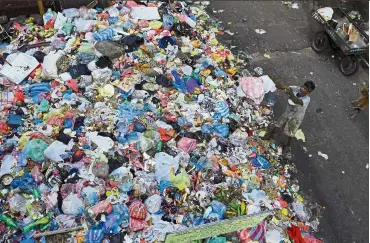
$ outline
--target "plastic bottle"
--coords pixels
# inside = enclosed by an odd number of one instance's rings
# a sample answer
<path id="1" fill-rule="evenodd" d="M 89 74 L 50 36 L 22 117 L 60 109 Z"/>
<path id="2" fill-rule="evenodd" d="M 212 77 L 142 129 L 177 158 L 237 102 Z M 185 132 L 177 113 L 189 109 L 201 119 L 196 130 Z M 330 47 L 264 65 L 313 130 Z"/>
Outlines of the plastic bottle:
<path id="1" fill-rule="evenodd" d="M 52 215 L 50 212 L 48 215 L 30 223 L 23 227 L 23 231 L 25 232 L 29 232 L 30 230 L 34 229 L 38 226 L 42 226 L 40 228 L 41 230 L 45 230 L 47 226 L 48 223 L 50 222 Z"/>
<path id="2" fill-rule="evenodd" d="M 2 222 L 7 226 L 11 228 L 18 228 L 18 227 L 15 221 L 10 217 L 4 214 L 1 214 L 0 217 L 0 222 Z"/>
<path id="3" fill-rule="evenodd" d="M 56 13 L 53 11 L 52 10 L 50 7 L 45 14 L 43 16 L 44 25 L 46 25 L 49 20 L 53 18 L 55 19 Z"/>

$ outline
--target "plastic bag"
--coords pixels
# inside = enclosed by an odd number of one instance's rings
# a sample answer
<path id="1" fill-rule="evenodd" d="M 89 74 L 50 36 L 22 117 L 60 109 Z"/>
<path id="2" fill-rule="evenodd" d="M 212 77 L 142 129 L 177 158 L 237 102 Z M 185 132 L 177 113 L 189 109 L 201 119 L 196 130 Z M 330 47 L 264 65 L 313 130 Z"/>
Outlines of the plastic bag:
<path id="1" fill-rule="evenodd" d="M 161 209 L 162 197 L 157 194 L 154 194 L 145 200 L 144 204 L 146 205 L 148 212 L 153 214 L 157 212 Z"/>
<path id="2" fill-rule="evenodd" d="M 58 77 L 58 70 L 57 63 L 58 59 L 64 55 L 64 51 L 60 50 L 56 52 L 52 52 L 45 56 L 44 59 L 42 66 L 42 72 L 41 77 L 45 79 L 57 79 Z"/>
<path id="3" fill-rule="evenodd" d="M 206 243 L 226 243 L 226 237 L 213 237 L 208 239 L 207 238 Z"/>
<path id="4" fill-rule="evenodd" d="M 177 147 L 184 151 L 185 152 L 189 153 L 195 150 L 197 143 L 195 139 L 188 138 L 186 137 L 182 137 L 177 144 Z"/>
<path id="5" fill-rule="evenodd" d="M 142 220 L 138 220 L 133 218 L 130 218 L 129 225 L 130 230 L 134 232 L 142 230 L 147 227 L 147 226 L 146 222 Z"/>
<path id="6" fill-rule="evenodd" d="M 250 193 L 247 193 L 243 192 L 242 195 L 246 198 L 244 199 L 252 201 L 255 204 L 259 205 L 261 201 L 262 202 L 265 202 L 263 203 L 268 204 L 269 200 L 266 195 L 264 191 L 260 190 L 253 189 Z"/>
<path id="7" fill-rule="evenodd" d="M 176 175 L 174 175 L 173 168 L 170 172 L 170 173 L 169 177 L 171 183 L 172 182 L 174 186 L 176 186 L 180 191 L 184 190 L 189 187 L 190 187 L 190 179 L 184 168 L 183 167 L 180 171 L 180 173 Z"/>
<path id="8" fill-rule="evenodd" d="M 255 77 L 242 77 L 242 79 L 240 81 L 240 87 L 244 93 L 246 97 L 252 100 L 257 104 L 260 104 L 262 101 L 264 96 L 263 81 L 261 78 Z"/>
<path id="9" fill-rule="evenodd" d="M 65 214 L 70 215 L 78 216 L 84 212 L 84 204 L 82 200 L 80 198 L 73 194 L 71 194 L 65 198 L 62 203 L 62 209 Z"/>
<path id="10" fill-rule="evenodd" d="M 18 194 L 14 194 L 8 201 L 9 207 L 11 211 L 19 213 L 22 215 L 23 215 L 27 212 L 26 207 L 27 200 L 22 195 Z"/>
<path id="11" fill-rule="evenodd" d="M 30 141 L 29 141 L 26 146 L 25 148 L 26 150 L 26 158 L 28 158 L 38 162 L 42 161 L 46 158 L 44 156 L 44 152 L 47 148 L 48 146 L 49 145 L 42 140 L 38 139 L 34 139 Z"/>
<path id="12" fill-rule="evenodd" d="M 89 209 L 88 211 L 91 215 L 96 216 L 103 213 L 108 214 L 110 214 L 112 212 L 113 208 L 112 204 L 107 200 L 102 200 Z"/>
<path id="13" fill-rule="evenodd" d="M 145 204 L 138 200 L 138 201 L 133 202 L 130 206 L 128 212 L 131 218 L 139 220 L 143 220 L 146 218 L 147 214 L 147 209 L 145 205 Z"/>
<path id="14" fill-rule="evenodd" d="M 262 157 L 263 156 L 258 155 L 257 157 L 252 158 L 252 160 L 251 160 L 254 166 L 258 168 L 269 168 L 270 166 L 270 165 L 269 161 Z"/>
<path id="15" fill-rule="evenodd" d="M 157 180 L 159 181 L 164 180 L 169 181 L 169 176 L 171 167 L 173 167 L 175 172 L 177 171 L 179 167 L 179 163 L 178 160 L 176 160 L 171 156 L 166 153 L 162 152 L 155 154 L 155 163 L 156 161 L 155 168 L 155 175 Z"/>
<path id="16" fill-rule="evenodd" d="M 307 208 L 302 203 L 298 201 L 294 201 L 292 204 L 292 208 L 296 215 L 301 221 L 306 222 L 310 219 L 310 215 L 308 211 L 307 213 Z"/>
<path id="17" fill-rule="evenodd" d="M 170 30 L 172 27 L 174 23 L 174 19 L 172 15 L 167 14 L 163 14 L 163 28 L 166 30 Z"/>
<path id="18" fill-rule="evenodd" d="M 68 18 L 63 15 L 62 13 L 58 12 L 57 16 L 55 21 L 54 28 L 58 30 L 58 29 L 62 28 L 64 23 L 66 22 Z"/>
<path id="19" fill-rule="evenodd" d="M 139 138 L 139 142 L 140 150 L 143 152 L 145 152 L 153 148 L 154 147 L 154 143 L 153 140 L 150 139 L 143 136 L 140 136 Z"/>
<path id="20" fill-rule="evenodd" d="M 102 241 L 104 237 L 104 230 L 103 230 L 101 225 L 92 225 L 92 226 L 88 231 L 86 236 L 84 237 L 85 243 L 93 243 L 102 242 Z"/>
<path id="21" fill-rule="evenodd" d="M 96 204 L 98 202 L 99 198 L 99 192 L 96 188 L 89 186 L 84 188 L 83 188 L 81 192 L 81 196 L 84 198 L 85 204 L 86 206 L 90 206 Z"/>
<path id="22" fill-rule="evenodd" d="M 92 172 L 96 177 L 105 179 L 108 178 L 109 172 L 109 165 L 107 163 L 98 161 L 98 163 L 97 161 L 92 169 Z"/>
<path id="23" fill-rule="evenodd" d="M 109 28 L 107 28 L 99 32 L 95 32 L 93 35 L 94 39 L 98 41 L 99 42 L 106 40 L 113 40 L 114 36 L 114 32 L 113 29 Z"/>
<path id="24" fill-rule="evenodd" d="M 265 239 L 266 243 L 270 243 L 281 242 L 282 238 L 281 239 L 281 234 L 278 230 L 274 229 L 270 230 L 267 230 L 265 234 Z M 308 243 L 307 240 L 306 242 Z"/>
<path id="25" fill-rule="evenodd" d="M 227 207 L 222 203 L 218 201 L 214 200 L 213 200 L 210 207 L 205 211 L 203 217 L 206 218 L 210 219 L 213 221 L 218 221 L 223 219 L 224 215 L 226 212 Z"/>
<path id="26" fill-rule="evenodd" d="M 215 110 L 216 114 L 220 115 L 221 117 L 225 118 L 229 116 L 229 108 L 227 103 L 223 101 L 217 101 L 215 104 Z"/>
<path id="27" fill-rule="evenodd" d="M 239 233 L 238 231 L 238 236 L 241 242 L 246 243 L 252 242 L 253 241 L 262 242 L 262 241 L 265 237 L 265 223 L 263 220 L 261 223 L 254 227 L 242 230 Z"/>
<path id="28" fill-rule="evenodd" d="M 215 123 L 212 128 L 213 133 L 219 137 L 226 138 L 229 136 L 229 126 L 225 124 Z"/>
<path id="29" fill-rule="evenodd" d="M 74 22 L 75 27 L 78 32 L 87 32 L 91 31 L 96 23 L 96 20 L 89 20 L 79 19 L 75 19 Z"/>
<path id="30" fill-rule="evenodd" d="M 61 155 L 64 154 L 67 147 L 66 145 L 59 141 L 54 141 L 53 143 L 48 146 L 44 152 L 44 155 L 49 159 L 56 162 L 63 161 Z"/>
<path id="31" fill-rule="evenodd" d="M 184 80 L 181 79 L 179 75 L 176 71 L 172 71 L 171 73 L 173 76 L 175 80 L 174 84 L 173 82 L 173 87 L 180 91 L 180 92 L 185 93 L 186 93 L 187 89 L 186 85 Z"/>
<path id="32" fill-rule="evenodd" d="M 96 43 L 95 46 L 96 50 L 100 52 L 103 56 L 107 56 L 112 59 L 117 58 L 124 54 L 125 52 L 124 47 L 117 43 L 111 40 L 104 40 L 106 41 L 101 41 Z"/>
<path id="33" fill-rule="evenodd" d="M 105 69 L 97 69 L 92 72 L 92 76 L 94 81 L 100 83 L 105 83 L 109 82 L 112 76 L 112 70 L 108 68 L 103 68 Z"/>
<path id="34" fill-rule="evenodd" d="M 61 12 L 68 18 L 72 18 L 79 17 L 80 13 L 79 15 L 79 10 L 76 8 L 67 8 L 69 9 L 65 9 Z"/>

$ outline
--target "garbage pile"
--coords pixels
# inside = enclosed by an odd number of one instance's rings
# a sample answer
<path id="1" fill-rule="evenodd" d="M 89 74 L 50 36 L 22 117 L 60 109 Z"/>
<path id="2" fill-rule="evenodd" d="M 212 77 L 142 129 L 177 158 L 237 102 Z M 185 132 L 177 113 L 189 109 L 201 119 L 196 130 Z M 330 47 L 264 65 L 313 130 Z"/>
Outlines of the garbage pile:
<path id="1" fill-rule="evenodd" d="M 0 137 L 1 184 L 0 189 L 0 234 L 5 242 L 53 242 L 50 238 L 57 232 L 71 242 L 160 242 L 165 240 L 166 235 L 182 229 L 247 215 L 253 215 L 271 210 L 271 216 L 253 228 L 206 240 L 210 242 L 238 241 L 243 242 L 321 242 L 308 233 L 317 230 L 318 222 L 300 194 L 298 183 L 292 176 L 293 165 L 281 165 L 281 148 L 272 141 L 268 142 L 260 139 L 272 115 L 273 97 L 266 94 L 276 89 L 269 76 L 251 77 L 244 67 L 245 62 L 217 41 L 218 23 L 207 14 L 204 4 L 150 2 L 146 5 L 131 1 L 113 4 L 107 9 L 92 8 L 66 9 L 60 14 L 48 9 L 40 26 L 33 17 L 13 24 L 13 41 L 1 44 L 0 73 L 1 96 Z"/>

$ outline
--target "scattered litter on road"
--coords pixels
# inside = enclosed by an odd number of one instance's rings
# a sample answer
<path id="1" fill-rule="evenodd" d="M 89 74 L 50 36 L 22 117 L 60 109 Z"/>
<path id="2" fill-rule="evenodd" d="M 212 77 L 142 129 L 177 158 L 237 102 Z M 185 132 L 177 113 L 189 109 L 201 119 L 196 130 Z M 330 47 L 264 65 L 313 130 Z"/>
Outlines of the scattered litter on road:
<path id="1" fill-rule="evenodd" d="M 296 1 L 295 3 L 292 3 L 291 8 L 294 9 L 299 9 L 299 5 Z"/>
<path id="2" fill-rule="evenodd" d="M 299 3 L 295 1 L 283 1 L 282 3 L 289 8 L 294 9 L 299 9 Z"/>
<path id="3" fill-rule="evenodd" d="M 255 29 L 255 32 L 259 34 L 261 34 L 261 35 L 266 33 L 266 31 L 262 29 Z"/>
<path id="4" fill-rule="evenodd" d="M 266 58 L 271 59 L 271 56 L 270 55 L 265 53 L 264 56 Z"/>
<path id="5" fill-rule="evenodd" d="M 365 168 L 368 169 L 369 169 L 369 164 L 366 164 Z"/>
<path id="6" fill-rule="evenodd" d="M 225 30 L 224 32 L 232 36 L 236 33 L 234 33 L 228 30 Z"/>
<path id="7" fill-rule="evenodd" d="M 318 155 L 322 157 L 326 160 L 328 160 L 328 155 L 323 153 L 320 151 L 318 151 Z"/>
<path id="8" fill-rule="evenodd" d="M 258 67 L 254 68 L 254 70 L 258 75 L 262 75 L 263 73 L 263 69 L 261 67 Z"/>
<path id="9" fill-rule="evenodd" d="M 222 9 L 218 10 L 213 10 L 213 13 L 221 13 L 225 11 Z"/>

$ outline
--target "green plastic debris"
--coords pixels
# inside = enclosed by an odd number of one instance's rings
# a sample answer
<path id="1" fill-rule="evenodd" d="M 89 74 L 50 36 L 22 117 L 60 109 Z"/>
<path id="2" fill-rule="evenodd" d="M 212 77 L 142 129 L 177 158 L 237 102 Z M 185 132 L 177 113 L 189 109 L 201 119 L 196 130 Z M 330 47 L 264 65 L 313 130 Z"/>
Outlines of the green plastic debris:
<path id="1" fill-rule="evenodd" d="M 42 161 L 45 159 L 44 154 L 44 152 L 48 146 L 48 144 L 42 140 L 40 139 L 34 139 L 30 141 L 29 141 L 26 146 L 26 158 L 28 158 L 34 161 L 38 161 L 36 162 Z"/>

